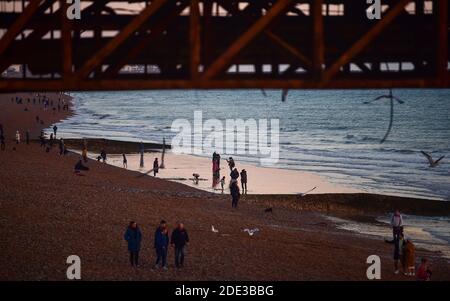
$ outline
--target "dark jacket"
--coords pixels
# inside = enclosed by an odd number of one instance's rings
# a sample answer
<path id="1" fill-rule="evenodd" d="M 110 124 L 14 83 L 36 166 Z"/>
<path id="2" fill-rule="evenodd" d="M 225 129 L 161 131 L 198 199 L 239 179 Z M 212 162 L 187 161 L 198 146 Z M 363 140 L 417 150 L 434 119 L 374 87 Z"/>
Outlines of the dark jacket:
<path id="1" fill-rule="evenodd" d="M 171 239 L 171 243 L 175 245 L 176 248 L 183 247 L 188 241 L 189 243 L 189 237 L 187 232 L 186 229 L 181 229 L 177 228 L 172 232 Z"/>
<path id="2" fill-rule="evenodd" d="M 246 171 L 242 171 L 240 174 L 241 178 L 241 182 L 243 183 L 247 183 L 247 175 Z"/>
<path id="3" fill-rule="evenodd" d="M 239 177 L 239 172 L 237 170 L 233 170 L 230 174 L 230 177 L 233 179 L 238 179 Z"/>
<path id="4" fill-rule="evenodd" d="M 158 227 L 155 232 L 154 247 L 154 248 L 158 249 L 163 248 L 167 248 L 169 244 L 169 237 L 168 233 L 164 233 L 162 232 L 160 227 Z"/>
<path id="5" fill-rule="evenodd" d="M 141 246 L 141 242 L 142 236 L 141 232 L 139 228 L 133 229 L 129 227 L 128 227 L 124 235 L 124 239 L 128 242 L 128 250 L 131 251 L 139 251 Z"/>
<path id="6" fill-rule="evenodd" d="M 235 183 L 230 186 L 230 193 L 233 198 L 239 199 L 240 194 L 238 185 Z"/>

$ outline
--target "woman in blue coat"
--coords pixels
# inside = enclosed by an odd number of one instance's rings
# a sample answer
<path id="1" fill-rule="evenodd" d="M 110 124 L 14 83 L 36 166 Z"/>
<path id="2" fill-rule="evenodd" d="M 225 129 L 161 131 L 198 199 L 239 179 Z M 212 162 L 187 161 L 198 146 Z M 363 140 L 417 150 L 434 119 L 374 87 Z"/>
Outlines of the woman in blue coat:
<path id="1" fill-rule="evenodd" d="M 167 226 L 166 222 L 163 219 L 160 223 L 159 227 L 156 229 L 155 234 L 154 243 L 154 247 L 156 251 L 156 258 L 157 256 L 156 262 L 154 268 L 157 268 L 160 262 L 161 262 L 162 269 L 167 270 L 167 255 L 169 242 L 169 238 Z"/>
<path id="2" fill-rule="evenodd" d="M 142 235 L 140 230 L 136 223 L 137 222 L 131 221 L 124 235 L 124 239 L 127 241 L 128 245 L 128 249 L 130 253 L 130 262 L 132 267 L 137 267 L 138 265 L 139 251 L 140 251 Z"/>

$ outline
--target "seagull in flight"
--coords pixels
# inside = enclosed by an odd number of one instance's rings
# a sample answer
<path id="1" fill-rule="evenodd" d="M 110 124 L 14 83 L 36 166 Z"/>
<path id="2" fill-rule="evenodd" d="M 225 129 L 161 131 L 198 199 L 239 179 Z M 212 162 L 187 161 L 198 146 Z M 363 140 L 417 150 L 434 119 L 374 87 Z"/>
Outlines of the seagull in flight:
<path id="1" fill-rule="evenodd" d="M 256 233 L 260 231 L 258 228 L 250 229 L 247 228 L 243 230 L 243 232 L 247 232 L 250 236 L 252 236 Z"/>
<path id="2" fill-rule="evenodd" d="M 387 95 L 383 95 L 379 96 L 374 99 L 373 100 L 364 102 L 364 104 L 369 104 L 376 101 L 384 99 L 389 99 L 390 101 L 390 120 L 386 134 L 384 136 L 380 142 L 380 143 L 384 143 L 388 137 L 391 131 L 393 123 L 394 113 L 394 100 L 398 102 L 399 104 L 403 104 L 405 102 L 398 98 L 394 96 L 393 97 L 392 89 L 389 89 L 389 94 Z"/>
<path id="3" fill-rule="evenodd" d="M 219 233 L 219 230 L 215 229 L 213 225 L 211 227 L 212 232 L 217 233 Z"/>
<path id="4" fill-rule="evenodd" d="M 313 188 L 303 193 L 299 193 L 299 196 L 302 197 L 315 190 L 317 187 L 313 187 Z"/>
<path id="5" fill-rule="evenodd" d="M 432 156 L 429 154 L 423 151 L 420 152 L 427 158 L 429 163 L 429 167 L 436 167 L 445 156 L 441 156 L 439 159 L 435 160 L 433 160 Z"/>

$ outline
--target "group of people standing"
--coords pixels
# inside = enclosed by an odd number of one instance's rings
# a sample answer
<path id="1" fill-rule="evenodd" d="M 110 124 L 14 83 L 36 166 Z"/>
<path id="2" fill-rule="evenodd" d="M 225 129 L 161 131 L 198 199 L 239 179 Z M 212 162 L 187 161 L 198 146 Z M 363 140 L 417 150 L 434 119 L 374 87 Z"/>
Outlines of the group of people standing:
<path id="1" fill-rule="evenodd" d="M 161 266 L 164 270 L 168 270 L 167 257 L 170 244 L 174 249 L 175 265 L 178 269 L 184 267 L 184 263 L 186 251 L 186 247 L 189 242 L 189 238 L 188 233 L 183 223 L 179 222 L 169 238 L 169 230 L 166 221 L 162 220 L 156 229 L 154 235 L 154 245 L 156 260 L 153 268 L 155 269 Z M 124 237 L 128 244 L 128 249 L 130 257 L 130 263 L 132 267 L 137 268 L 139 264 L 139 255 L 141 247 L 142 235 L 141 231 L 136 222 L 131 221 L 125 232 Z"/>
<path id="2" fill-rule="evenodd" d="M 247 171 L 243 168 L 240 173 L 236 167 L 236 164 L 233 158 L 229 157 L 226 161 L 230 170 L 230 180 L 229 185 L 230 193 L 232 200 L 232 208 L 237 208 L 241 193 L 238 183 L 239 176 L 241 181 L 242 192 L 246 194 L 247 192 Z M 224 175 L 220 180 L 220 154 L 214 152 L 212 158 L 213 184 L 214 189 L 220 181 L 222 192 L 224 192 L 226 178 Z"/>
<path id="3" fill-rule="evenodd" d="M 401 265 L 404 276 L 416 276 L 417 280 L 422 281 L 427 281 L 431 280 L 432 273 L 427 259 L 422 257 L 417 273 L 415 268 L 416 264 L 415 247 L 411 239 L 407 239 L 404 234 L 403 218 L 399 210 L 396 210 L 392 216 L 391 220 L 391 224 L 393 231 L 393 238 L 392 242 L 394 245 L 394 273 L 399 275 L 399 262 Z"/>

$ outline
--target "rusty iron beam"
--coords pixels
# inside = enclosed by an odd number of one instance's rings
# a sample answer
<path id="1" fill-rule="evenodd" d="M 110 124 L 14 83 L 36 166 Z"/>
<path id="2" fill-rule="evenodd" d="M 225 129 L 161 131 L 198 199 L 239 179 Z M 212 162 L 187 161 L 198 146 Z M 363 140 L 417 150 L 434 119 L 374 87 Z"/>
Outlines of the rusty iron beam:
<path id="1" fill-rule="evenodd" d="M 280 16 L 288 7 L 292 2 L 292 0 L 278 0 L 266 14 L 257 21 L 244 33 L 221 55 L 218 57 L 204 73 L 202 77 L 205 79 L 211 79 L 226 68 L 240 51 L 246 46 L 257 36 L 262 32 L 274 21 L 276 17 Z"/>
<path id="2" fill-rule="evenodd" d="M 449 32 L 448 27 L 449 26 L 448 19 L 448 12 L 449 8 L 448 4 L 448 0 L 438 0 L 438 4 L 437 11 L 438 9 L 437 18 L 438 25 L 437 34 L 437 52 L 436 56 L 437 64 L 437 77 L 444 82 L 444 86 L 448 79 L 448 63 L 449 59 L 448 52 L 449 51 L 448 42 L 449 42 L 448 37 Z"/>
<path id="3" fill-rule="evenodd" d="M 33 16 L 38 9 L 42 1 L 43 0 L 31 0 L 24 10 L 19 16 L 17 20 L 14 23 L 7 31 L 0 40 L 0 57 L 4 53 L 17 36 L 23 29 L 24 27 Z"/>
<path id="4" fill-rule="evenodd" d="M 109 77 L 113 75 L 118 73 L 121 69 L 124 66 L 130 61 L 140 54 L 145 48 L 149 46 L 154 39 L 161 35 L 167 28 L 176 18 L 188 5 L 188 0 L 183 0 L 180 5 L 176 6 L 166 18 L 159 23 L 155 24 L 156 25 L 149 30 L 151 30 L 150 34 L 145 36 L 140 39 L 128 53 L 106 69 L 103 74 L 104 77 Z"/>
<path id="5" fill-rule="evenodd" d="M 150 17 L 160 9 L 168 0 L 155 0 L 149 5 L 138 15 L 117 35 L 102 48 L 89 59 L 85 62 L 83 66 L 76 72 L 76 77 L 83 78 L 87 77 L 93 69 L 103 62 L 104 59 L 108 56 L 118 47 L 146 21 Z"/>
<path id="6" fill-rule="evenodd" d="M 270 30 L 266 30 L 265 33 L 269 38 L 284 49 L 289 53 L 296 58 L 301 62 L 303 66 L 307 67 L 307 69 L 311 69 L 312 63 L 310 59 L 294 46 L 277 35 L 275 34 Z"/>
<path id="7" fill-rule="evenodd" d="M 374 26 L 347 50 L 324 72 L 323 76 L 323 80 L 326 84 L 331 78 L 337 74 L 342 66 L 348 63 L 356 56 L 360 53 L 376 38 L 381 34 L 404 9 L 406 5 L 411 1 L 409 0 L 399 0 L 393 7 L 389 9 L 387 13 L 383 16 L 381 20 L 377 22 Z"/>
<path id="8" fill-rule="evenodd" d="M 73 61 L 72 54 L 73 56 L 72 49 L 72 35 L 71 24 L 66 15 L 67 8 L 68 6 L 66 0 L 60 0 L 61 14 L 61 29 L 62 63 L 62 75 L 64 79 L 68 78 L 72 76 L 72 69 Z"/>
<path id="9" fill-rule="evenodd" d="M 201 61 L 201 30 L 200 17 L 199 0 L 191 0 L 190 11 L 190 73 L 192 79 L 197 79 L 199 74 L 199 68 Z"/>
<path id="10" fill-rule="evenodd" d="M 369 79 L 363 81 L 359 79 L 337 79 L 330 81 L 325 87 L 320 82 L 310 79 L 269 79 L 265 80 L 243 79 L 217 80 L 155 80 L 135 79 L 123 80 L 125 79 L 85 80 L 74 79 L 69 81 L 58 79 L 42 79 L 38 80 L 30 79 L 22 79 L 0 80 L 0 90 L 5 92 L 12 91 L 42 91 L 43 87 L 48 91 L 69 91 L 86 90 L 90 91 L 111 90 L 130 90 L 165 89 L 260 89 L 264 88 L 271 89 L 360 89 L 367 88 L 380 89 L 400 87 L 405 88 L 450 88 L 450 85 L 443 86 L 441 81 L 433 77 L 428 78 L 396 79 L 389 80 Z"/>
<path id="11" fill-rule="evenodd" d="M 315 0 L 312 4 L 312 8 L 311 10 L 312 14 L 313 30 L 312 37 L 313 51 L 312 55 L 313 57 L 312 61 L 313 69 L 313 78 L 320 80 L 322 76 L 323 68 L 325 61 L 325 56 L 324 33 L 324 24 L 322 10 L 323 0 Z"/>

